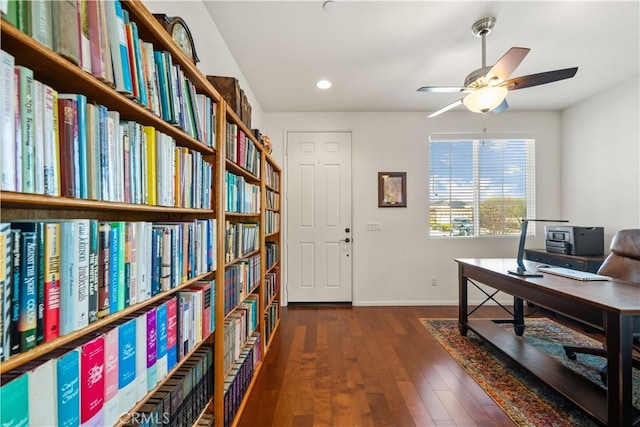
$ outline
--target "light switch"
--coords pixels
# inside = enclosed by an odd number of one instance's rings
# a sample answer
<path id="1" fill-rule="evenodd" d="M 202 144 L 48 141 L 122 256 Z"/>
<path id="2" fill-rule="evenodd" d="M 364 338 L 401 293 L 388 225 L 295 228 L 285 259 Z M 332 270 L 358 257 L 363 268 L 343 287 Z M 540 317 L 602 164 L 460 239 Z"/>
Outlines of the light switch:
<path id="1" fill-rule="evenodd" d="M 380 231 L 382 230 L 382 226 L 381 222 L 366 222 L 366 230 L 369 231 Z"/>

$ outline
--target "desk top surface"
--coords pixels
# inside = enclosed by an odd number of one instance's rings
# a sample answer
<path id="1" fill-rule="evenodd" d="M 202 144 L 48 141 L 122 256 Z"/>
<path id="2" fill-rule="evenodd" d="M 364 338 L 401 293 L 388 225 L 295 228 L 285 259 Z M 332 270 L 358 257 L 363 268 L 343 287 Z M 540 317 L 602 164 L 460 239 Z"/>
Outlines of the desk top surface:
<path id="1" fill-rule="evenodd" d="M 607 311 L 620 312 L 626 314 L 640 315 L 640 283 L 616 280 L 606 281 L 582 281 L 545 273 L 542 277 L 530 277 L 526 278 L 508 273 L 509 269 L 517 269 L 517 263 L 515 258 L 470 258 L 468 259 L 455 259 L 461 266 L 480 269 L 487 273 L 515 283 L 520 283 L 524 286 L 533 287 L 544 292 L 583 302 L 591 306 L 599 307 Z M 539 263 L 525 261 L 525 267 L 529 270 L 535 271 L 535 267 Z M 486 283 L 489 287 L 492 283 Z"/>

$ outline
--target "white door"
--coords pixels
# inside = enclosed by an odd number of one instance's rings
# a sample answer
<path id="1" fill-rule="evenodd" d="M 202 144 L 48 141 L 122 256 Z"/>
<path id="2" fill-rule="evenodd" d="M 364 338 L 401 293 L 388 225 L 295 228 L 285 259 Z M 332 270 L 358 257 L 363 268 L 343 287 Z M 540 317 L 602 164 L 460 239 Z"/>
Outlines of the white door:
<path id="1" fill-rule="evenodd" d="M 352 247 L 351 200 L 351 132 L 288 132 L 287 137 L 287 153 L 288 157 L 287 172 L 288 179 L 287 202 L 287 278 L 288 302 L 352 302 Z"/>

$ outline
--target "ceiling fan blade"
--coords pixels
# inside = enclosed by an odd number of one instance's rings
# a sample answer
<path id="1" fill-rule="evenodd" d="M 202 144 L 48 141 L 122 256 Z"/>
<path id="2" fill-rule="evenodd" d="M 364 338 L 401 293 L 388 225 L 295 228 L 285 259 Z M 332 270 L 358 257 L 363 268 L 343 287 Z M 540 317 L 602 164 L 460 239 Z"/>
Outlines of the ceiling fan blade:
<path id="1" fill-rule="evenodd" d="M 564 69 L 551 71 L 528 75 L 514 78 L 504 82 L 499 86 L 503 86 L 510 90 L 515 90 L 549 83 L 574 77 L 577 72 L 578 67 Z"/>
<path id="2" fill-rule="evenodd" d="M 512 47 L 501 57 L 489 71 L 486 76 L 489 79 L 496 78 L 500 82 L 504 81 L 517 67 L 529 52 L 530 48 Z"/>
<path id="3" fill-rule="evenodd" d="M 490 110 L 494 113 L 499 113 L 507 109 L 508 108 L 508 104 L 506 99 L 505 98 L 502 102 L 502 103 L 492 110 Z"/>
<path id="4" fill-rule="evenodd" d="M 468 88 L 463 87 L 452 86 L 423 86 L 416 90 L 422 92 L 447 93 L 459 93 Z"/>
<path id="5" fill-rule="evenodd" d="M 463 104 L 463 100 L 461 99 L 458 100 L 453 102 L 449 104 L 430 114 L 428 117 L 429 118 L 435 117 L 458 106 Z"/>

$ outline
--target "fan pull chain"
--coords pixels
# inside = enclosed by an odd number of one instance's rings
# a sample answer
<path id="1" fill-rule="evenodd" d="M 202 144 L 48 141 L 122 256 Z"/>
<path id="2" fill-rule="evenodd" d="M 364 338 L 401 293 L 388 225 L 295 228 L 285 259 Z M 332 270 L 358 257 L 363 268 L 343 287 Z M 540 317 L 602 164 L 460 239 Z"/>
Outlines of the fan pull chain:
<path id="1" fill-rule="evenodd" d="M 483 112 L 485 113 L 482 113 L 483 119 L 483 134 L 486 134 L 487 132 L 487 123 L 486 125 L 487 119 L 487 112 Z"/>

